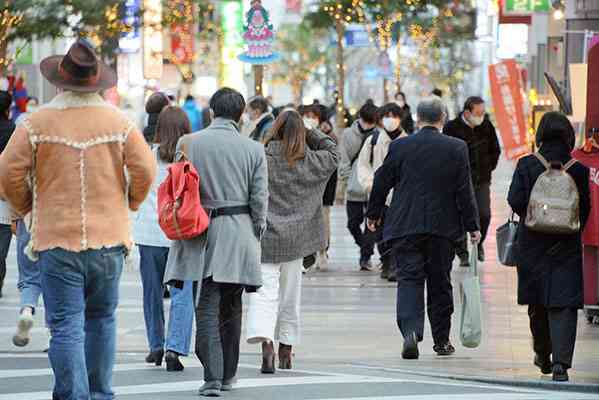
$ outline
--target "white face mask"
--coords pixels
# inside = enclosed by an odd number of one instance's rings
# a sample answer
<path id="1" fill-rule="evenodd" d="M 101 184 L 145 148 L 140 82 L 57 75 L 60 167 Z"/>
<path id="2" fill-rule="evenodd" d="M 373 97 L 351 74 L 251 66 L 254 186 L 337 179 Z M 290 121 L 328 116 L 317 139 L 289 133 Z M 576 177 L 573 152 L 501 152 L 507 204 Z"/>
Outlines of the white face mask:
<path id="1" fill-rule="evenodd" d="M 471 124 L 476 127 L 477 126 L 481 126 L 484 121 L 484 116 L 476 116 L 472 115 L 468 118 Z"/>
<path id="2" fill-rule="evenodd" d="M 400 119 L 396 118 L 389 117 L 385 117 L 384 119 L 383 117 L 383 125 L 386 131 L 388 132 L 392 132 L 396 131 L 399 127 L 401 122 Z"/>
<path id="3" fill-rule="evenodd" d="M 317 128 L 318 126 L 318 122 L 317 120 L 306 117 L 304 117 L 303 120 L 305 127 L 309 130 L 313 130 Z"/>

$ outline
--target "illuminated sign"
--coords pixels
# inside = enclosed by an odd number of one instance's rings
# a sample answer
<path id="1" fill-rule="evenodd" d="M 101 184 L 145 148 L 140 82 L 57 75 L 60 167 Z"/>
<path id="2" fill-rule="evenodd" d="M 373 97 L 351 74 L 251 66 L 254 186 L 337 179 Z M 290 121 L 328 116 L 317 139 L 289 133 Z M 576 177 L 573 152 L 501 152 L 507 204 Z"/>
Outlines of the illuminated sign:
<path id="1" fill-rule="evenodd" d="M 550 0 L 505 0 L 504 7 L 504 14 L 509 15 L 530 15 L 534 13 L 538 13 L 549 12 L 552 8 Z"/>
<path id="2" fill-rule="evenodd" d="M 162 4 L 161 0 L 144 0 L 144 18 L 143 41 L 143 65 L 144 77 L 147 79 L 161 79 L 163 71 L 163 43 L 162 20 Z"/>
<path id="3" fill-rule="evenodd" d="M 227 0 L 220 3 L 222 19 L 223 43 L 221 85 L 231 87 L 241 91 L 245 86 L 243 72 L 244 68 L 243 64 L 237 57 L 244 49 L 244 43 L 242 38 L 243 18 L 243 7 L 241 1 L 237 0 Z"/>
<path id="4" fill-rule="evenodd" d="M 125 0 L 125 8 L 123 22 L 132 29 L 129 32 L 123 33 L 119 41 L 119 47 L 122 52 L 137 52 L 141 46 L 141 40 L 139 30 L 139 24 L 140 0 Z"/>

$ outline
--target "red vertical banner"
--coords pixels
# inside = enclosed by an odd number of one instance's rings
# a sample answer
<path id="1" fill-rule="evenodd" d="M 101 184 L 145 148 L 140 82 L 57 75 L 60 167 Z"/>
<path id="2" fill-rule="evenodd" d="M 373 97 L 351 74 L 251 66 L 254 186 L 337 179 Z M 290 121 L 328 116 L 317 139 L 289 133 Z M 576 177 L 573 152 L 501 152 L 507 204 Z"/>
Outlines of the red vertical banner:
<path id="1" fill-rule="evenodd" d="M 193 63 L 194 49 L 194 42 L 193 19 L 192 15 L 193 9 L 193 3 L 189 0 L 171 0 L 170 4 L 172 8 L 178 9 L 184 17 L 183 19 L 189 18 L 189 22 L 183 21 L 172 25 L 170 29 L 171 39 L 171 47 L 172 61 L 176 64 L 189 64 Z"/>
<path id="2" fill-rule="evenodd" d="M 491 91 L 495 114 L 496 119 L 504 147 L 504 153 L 508 159 L 515 159 L 529 152 L 529 148 L 526 140 L 527 134 L 527 129 L 522 94 L 521 75 L 515 60 L 511 59 L 489 66 L 489 74 L 491 86 Z"/>
<path id="3" fill-rule="evenodd" d="M 587 89 L 587 99 L 586 122 L 587 135 L 593 128 L 599 129 L 599 70 L 599 40 L 589 51 L 587 60 L 588 64 Z"/>

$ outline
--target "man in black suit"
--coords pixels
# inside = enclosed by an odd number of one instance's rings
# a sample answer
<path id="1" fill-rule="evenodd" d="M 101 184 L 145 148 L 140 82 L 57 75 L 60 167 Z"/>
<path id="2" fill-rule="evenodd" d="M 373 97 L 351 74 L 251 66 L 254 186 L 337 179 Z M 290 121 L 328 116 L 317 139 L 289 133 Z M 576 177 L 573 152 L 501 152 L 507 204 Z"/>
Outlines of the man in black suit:
<path id="1" fill-rule="evenodd" d="M 451 355 L 456 351 L 449 340 L 453 302 L 451 279 L 452 261 L 455 255 L 454 242 L 466 232 L 470 233 L 473 242 L 480 241 L 479 217 L 471 177 L 467 144 L 463 141 L 440 134 L 445 118 L 444 105 L 438 98 L 430 98 L 421 102 L 417 110 L 420 132 L 392 143 L 386 160 L 376 173 L 367 214 L 369 229 L 374 230 L 382 214 L 387 194 L 394 188 L 393 200 L 385 216 L 384 240 L 392 242 L 395 255 L 398 284 L 397 301 L 397 324 L 404 338 L 403 359 L 417 359 L 419 355 L 417 343 L 423 339 L 424 323 L 424 285 L 427 284 L 427 309 L 434 342 L 434 351 L 440 355 Z"/>

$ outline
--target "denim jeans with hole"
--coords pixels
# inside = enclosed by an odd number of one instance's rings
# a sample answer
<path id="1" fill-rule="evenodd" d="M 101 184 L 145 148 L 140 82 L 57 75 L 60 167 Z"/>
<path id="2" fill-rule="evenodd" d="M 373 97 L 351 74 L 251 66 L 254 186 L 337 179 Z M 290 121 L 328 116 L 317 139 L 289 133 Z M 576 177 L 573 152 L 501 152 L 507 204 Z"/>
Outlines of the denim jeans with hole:
<path id="1" fill-rule="evenodd" d="M 140 259 L 140 268 L 143 290 L 143 304 L 147 338 L 149 346 L 151 352 L 165 349 L 165 322 L 163 293 L 164 295 L 164 277 L 169 248 L 152 246 L 139 245 Z M 180 355 L 187 356 L 190 349 L 194 313 L 193 296 L 193 283 L 184 281 L 182 289 L 174 286 L 169 286 L 171 299 L 168 329 L 166 336 L 166 350 L 174 351 Z"/>
<path id="2" fill-rule="evenodd" d="M 46 319 L 51 331 L 49 358 L 54 373 L 55 381 L 53 399 L 84 400 L 113 400 L 112 379 L 116 347 L 116 312 L 119 296 L 119 283 L 123 267 L 125 250 L 122 246 L 107 249 L 72 252 L 61 249 L 56 249 L 40 252 L 39 262 L 43 295 L 46 308 Z"/>
<path id="3" fill-rule="evenodd" d="M 17 286 L 20 293 L 21 301 L 21 308 L 26 307 L 31 307 L 34 311 L 38 306 L 40 297 L 42 293 L 40 272 L 40 268 L 38 263 L 31 260 L 25 253 L 25 249 L 30 239 L 30 235 L 27 230 L 23 220 L 17 220 L 17 253 L 18 275 L 18 281 Z"/>

